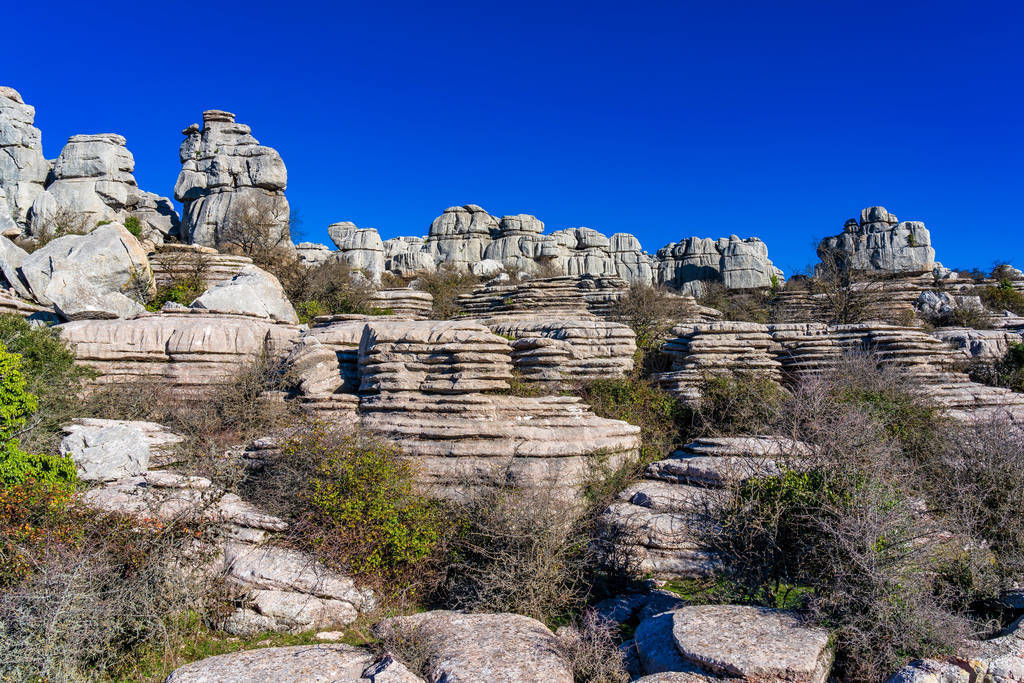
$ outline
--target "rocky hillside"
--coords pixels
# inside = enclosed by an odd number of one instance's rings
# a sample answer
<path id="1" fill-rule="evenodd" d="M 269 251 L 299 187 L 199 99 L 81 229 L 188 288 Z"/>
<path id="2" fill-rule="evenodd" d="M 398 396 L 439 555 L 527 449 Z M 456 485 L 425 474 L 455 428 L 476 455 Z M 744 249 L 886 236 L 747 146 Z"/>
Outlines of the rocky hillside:
<path id="1" fill-rule="evenodd" d="M 942 267 L 926 226 L 871 206 L 819 245 L 815 274 L 785 278 L 757 237 L 682 237 L 648 254 L 633 235 L 575 227 L 550 231 L 534 215 L 493 216 L 476 204 L 447 208 L 419 235 L 382 240 L 376 230 L 340 220 L 326 228 L 333 246 L 292 242 L 285 161 L 228 112 L 209 111 L 182 132 L 181 173 L 169 198 L 139 189 L 126 139 L 114 133 L 72 136 L 55 161 L 44 159 L 33 110 L 12 87 L 0 92 L 0 678 L 15 680 L 646 681 L 1021 681 L 1024 670 L 1024 275 L 1010 266 L 965 274 Z"/>

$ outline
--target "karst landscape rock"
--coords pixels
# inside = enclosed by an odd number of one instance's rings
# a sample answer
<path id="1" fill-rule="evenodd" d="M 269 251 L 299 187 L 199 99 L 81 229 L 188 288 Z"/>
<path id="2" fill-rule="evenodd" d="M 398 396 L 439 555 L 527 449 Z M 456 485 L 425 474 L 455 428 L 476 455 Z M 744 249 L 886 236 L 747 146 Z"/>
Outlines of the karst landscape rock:
<path id="1" fill-rule="evenodd" d="M 101 536 L 142 539 L 118 561 L 176 600 L 169 586 L 202 585 L 175 618 L 198 620 L 224 653 L 179 655 L 166 681 L 791 681 L 859 680 L 854 655 L 878 644 L 863 622 L 882 619 L 865 597 L 853 626 L 837 602 L 878 589 L 903 628 L 927 614 L 939 629 L 963 616 L 919 607 L 950 573 L 984 594 L 986 627 L 941 639 L 925 656 L 878 659 L 893 682 L 1024 681 L 1022 568 L 1013 557 L 1024 537 L 999 538 L 997 520 L 985 527 L 950 522 L 959 495 L 983 502 L 972 514 L 1020 503 L 1024 420 L 1024 273 L 1006 266 L 976 277 L 946 269 L 923 221 L 900 221 L 883 206 L 868 207 L 819 243 L 814 275 L 785 278 L 763 241 L 722 224 L 705 236 L 664 235 L 666 244 L 647 251 L 634 234 L 571 226 L 553 229 L 533 214 L 495 215 L 475 204 L 455 205 L 395 238 L 344 219 L 322 227 L 333 245 L 293 241 L 285 160 L 232 113 L 210 109 L 184 128 L 175 187 L 139 189 L 128 140 L 116 133 L 73 134 L 54 161 L 44 159 L 34 108 L 7 86 L 0 88 L 0 286 L 0 358 L 20 354 L 3 372 L 32 380 L 4 386 L 4 448 L 39 447 L 47 482 L 73 479 L 74 514 L 105 520 Z M 842 572 L 820 560 L 787 556 L 811 530 L 846 562 L 869 556 L 879 564 L 836 592 L 808 572 Z M 769 509 L 795 525 L 760 554 L 736 550 L 760 529 L 735 521 Z M 11 601 L 73 581 L 51 577 L 37 586 L 27 560 L 0 579 Z M 19 626 L 0 598 L 0 666 Z M 867 479 L 873 457 L 900 470 L 913 484 Z M 32 338 L 67 355 L 41 374 Z M 89 554 L 57 529 L 43 542 Z M 0 549 L 12 557 L 37 540 L 28 533 Z M 862 469 L 833 480 L 842 451 Z M 15 401 L 28 390 L 41 394 L 30 410 Z M 163 574 L 150 566 L 159 538 Z M 46 371 L 74 382 L 53 389 Z"/>

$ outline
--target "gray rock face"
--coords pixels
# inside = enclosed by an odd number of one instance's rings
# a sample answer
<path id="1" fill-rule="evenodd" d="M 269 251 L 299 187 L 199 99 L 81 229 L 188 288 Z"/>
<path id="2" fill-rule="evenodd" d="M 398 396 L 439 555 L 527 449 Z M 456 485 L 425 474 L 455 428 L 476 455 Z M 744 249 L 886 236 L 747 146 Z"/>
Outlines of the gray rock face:
<path id="1" fill-rule="evenodd" d="M 241 269 L 232 279 L 216 285 L 205 292 L 191 304 L 191 308 L 219 312 L 243 314 L 287 323 L 298 324 L 298 318 L 279 281 L 271 274 L 253 265 L 248 265 Z"/>
<path id="2" fill-rule="evenodd" d="M 453 683 L 519 683 L 523 681 L 543 681 L 547 683 L 573 683 L 572 671 L 554 649 L 555 637 L 542 623 L 528 617 L 512 614 L 467 614 L 444 611 L 434 611 L 388 619 L 377 626 L 378 630 L 393 630 L 401 634 L 407 634 L 423 643 L 431 653 L 427 666 L 429 680 Z"/>
<path id="3" fill-rule="evenodd" d="M 61 441 L 60 453 L 65 456 L 70 456 L 75 463 L 79 477 L 86 481 L 108 481 L 142 474 L 148 469 L 150 457 L 149 445 L 142 431 L 128 424 L 116 424 L 103 426 L 79 427 Z"/>
<path id="4" fill-rule="evenodd" d="M 985 330 L 977 330 L 965 328 L 938 328 L 932 332 L 932 335 L 951 345 L 960 352 L 965 360 L 971 360 L 975 359 L 991 362 L 1001 360 L 1006 356 L 1012 344 L 1018 344 L 1024 342 L 1024 334 L 1001 329 Z"/>
<path id="5" fill-rule="evenodd" d="M 749 681 L 783 681 L 797 683 L 824 683 L 828 676 L 832 660 L 828 630 L 805 626 L 794 614 L 780 610 L 732 605 L 706 605 L 680 608 L 673 613 L 673 639 L 677 648 L 685 659 L 715 674 L 736 677 Z"/>
<path id="6" fill-rule="evenodd" d="M 757 238 L 741 239 L 734 235 L 727 238 L 714 239 L 692 237 L 665 246 L 658 250 L 656 257 L 656 279 L 658 283 L 676 288 L 698 297 L 704 293 L 706 283 L 719 282 L 729 289 L 761 289 L 771 287 L 774 278 L 781 282 L 783 273 L 769 261 L 766 244 Z"/>
<path id="7" fill-rule="evenodd" d="M 100 227 L 85 235 L 68 235 L 54 240 L 24 258 L 19 269 L 22 279 L 35 300 L 44 305 L 53 305 L 67 320 L 93 317 L 129 317 L 145 310 L 139 304 L 124 294 L 134 291 L 152 293 L 154 284 L 146 253 L 136 238 L 121 225 L 115 223 Z"/>
<path id="8" fill-rule="evenodd" d="M 27 286 L 22 280 L 19 270 L 28 255 L 26 251 L 6 237 L 0 236 L 0 271 L 7 286 L 13 288 L 18 295 L 27 299 L 33 298 Z"/>
<path id="9" fill-rule="evenodd" d="M 930 234 L 922 222 L 900 221 L 883 207 L 863 208 L 859 222 L 853 218 L 846 222 L 843 233 L 824 239 L 818 247 L 818 255 L 823 259 L 839 258 L 841 264 L 855 271 L 901 273 L 923 273 L 932 271 L 935 266 L 935 252 L 930 243 Z"/>
<path id="10" fill-rule="evenodd" d="M 385 252 L 383 243 L 376 229 L 372 228 L 357 228 L 353 222 L 339 222 L 328 226 L 328 234 L 338 250 L 334 256 L 349 265 L 352 269 L 362 271 L 372 281 L 379 282 L 385 266 Z"/>
<path id="11" fill-rule="evenodd" d="M 127 147 L 125 138 L 116 134 L 72 135 L 54 163 L 51 182 L 33 203 L 30 221 L 30 233 L 41 236 L 50 230 L 49 223 L 57 211 L 66 210 L 82 216 L 88 226 L 93 226 L 102 221 L 124 221 L 130 214 L 141 220 L 140 236 L 156 244 L 162 243 L 165 236 L 178 229 L 178 218 L 169 199 L 139 190 L 133 175 L 134 159 Z"/>
<path id="12" fill-rule="evenodd" d="M 187 242 L 216 247 L 225 242 L 231 230 L 229 222 L 240 220 L 243 213 L 257 208 L 269 234 L 283 243 L 290 244 L 288 203 L 284 195 L 287 182 L 286 168 L 280 156 L 274 149 L 260 145 L 252 135 L 250 127 L 235 122 L 235 115 L 228 112 L 213 110 L 204 112 L 202 130 L 196 123 L 182 131 L 186 138 L 180 149 L 182 169 L 175 186 L 175 198 L 183 203 L 182 236 Z"/>
<path id="13" fill-rule="evenodd" d="M 484 249 L 497 234 L 499 230 L 498 220 L 486 212 L 482 207 L 475 205 L 450 207 L 432 222 L 423 249 L 431 255 L 436 263 L 448 263 L 468 269 L 469 265 L 484 259 Z"/>
<path id="14" fill-rule="evenodd" d="M 34 126 L 35 107 L 25 104 L 20 94 L 12 88 L 0 85 L 0 190 L 4 194 L 7 211 L 14 223 L 21 227 L 26 227 L 30 209 L 37 196 L 42 193 L 51 166 L 42 153 L 40 130 Z M 6 229 L 11 226 L 0 226 Z"/>
<path id="15" fill-rule="evenodd" d="M 415 683 L 423 681 L 401 664 L 389 657 L 377 658 L 368 651 L 354 646 L 338 644 L 324 644 L 256 649 L 211 657 L 181 667 L 168 676 L 165 683 L 265 683 L 269 681 L 301 681 L 311 683 Z"/>
<path id="16" fill-rule="evenodd" d="M 332 258 L 332 250 L 327 246 L 322 244 L 309 242 L 302 242 L 296 245 L 296 254 L 302 263 L 311 266 L 315 266 L 325 262 Z"/>

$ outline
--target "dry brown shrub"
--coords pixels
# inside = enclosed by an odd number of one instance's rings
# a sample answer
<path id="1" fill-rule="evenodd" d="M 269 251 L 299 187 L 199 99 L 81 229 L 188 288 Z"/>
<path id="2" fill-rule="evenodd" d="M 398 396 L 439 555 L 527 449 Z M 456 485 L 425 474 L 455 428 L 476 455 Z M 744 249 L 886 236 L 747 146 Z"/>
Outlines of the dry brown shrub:
<path id="1" fill-rule="evenodd" d="M 559 628 L 556 634 L 555 650 L 565 661 L 573 672 L 574 680 L 587 683 L 624 683 L 631 679 L 625 665 L 623 654 L 617 642 L 619 634 L 617 623 L 601 618 L 593 609 L 587 609 L 575 623 Z"/>
<path id="2" fill-rule="evenodd" d="M 419 275 L 415 282 L 417 289 L 430 293 L 433 298 L 433 318 L 441 320 L 448 320 L 456 317 L 460 311 L 457 301 L 458 295 L 470 293 L 480 282 L 479 278 L 466 270 L 446 263 L 441 265 L 434 273 L 427 273 Z"/>

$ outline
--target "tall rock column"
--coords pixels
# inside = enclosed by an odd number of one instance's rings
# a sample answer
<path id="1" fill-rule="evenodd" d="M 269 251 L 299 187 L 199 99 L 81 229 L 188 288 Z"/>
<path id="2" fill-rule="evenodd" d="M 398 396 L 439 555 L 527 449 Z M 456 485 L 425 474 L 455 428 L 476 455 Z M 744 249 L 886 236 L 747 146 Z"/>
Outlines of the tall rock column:
<path id="1" fill-rule="evenodd" d="M 929 232 L 921 221 L 900 221 L 883 207 L 875 206 L 861 210 L 860 220 L 852 219 L 846 221 L 842 234 L 825 238 L 818 247 L 817 252 L 821 260 L 836 260 L 839 264 L 855 271 L 887 273 L 923 273 L 931 271 L 935 266 L 935 252 L 931 245 Z"/>
<path id="2" fill-rule="evenodd" d="M 36 198 L 43 190 L 51 166 L 42 153 L 40 130 L 34 126 L 35 107 L 25 104 L 20 94 L 11 87 L 0 86 L 0 196 L 6 196 L 6 206 L 0 209 L 0 217 L 9 213 L 10 219 L 19 227 L 26 227 L 29 210 Z M 0 227 L 10 228 L 9 224 Z"/>
<path id="3" fill-rule="evenodd" d="M 290 209 L 284 193 L 287 183 L 287 172 L 279 153 L 270 147 L 263 146 L 252 136 L 250 127 L 235 122 L 235 115 L 226 111 L 210 110 L 203 113 L 203 127 L 194 124 L 182 131 L 186 138 L 180 149 L 182 169 L 175 186 L 175 198 L 183 203 L 182 234 L 186 242 L 213 247 L 227 247 L 251 240 L 258 240 L 285 247 L 291 247 L 289 227 Z"/>

